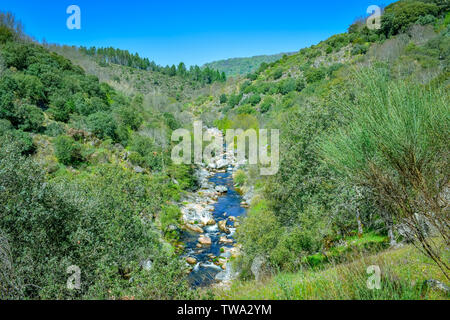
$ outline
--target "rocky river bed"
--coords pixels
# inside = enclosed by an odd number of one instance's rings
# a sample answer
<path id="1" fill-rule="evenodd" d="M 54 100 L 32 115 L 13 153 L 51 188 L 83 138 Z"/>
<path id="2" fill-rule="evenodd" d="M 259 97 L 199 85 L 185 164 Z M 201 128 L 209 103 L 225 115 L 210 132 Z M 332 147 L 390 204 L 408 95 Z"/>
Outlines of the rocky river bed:
<path id="1" fill-rule="evenodd" d="M 192 269 L 188 278 L 192 286 L 197 287 L 207 286 L 218 283 L 222 285 L 228 284 L 237 274 L 232 267 L 231 260 L 239 254 L 239 248 L 236 244 L 234 236 L 240 217 L 245 214 L 248 204 L 234 187 L 233 174 L 242 164 L 237 163 L 233 154 L 224 150 L 223 154 L 217 155 L 210 163 L 199 166 L 196 171 L 196 177 L 199 183 L 200 187 L 196 192 L 188 194 L 183 201 L 181 209 L 184 225 L 184 229 L 181 240 L 185 246 L 183 257 Z M 222 135 L 218 129 L 207 129 L 214 135 Z"/>

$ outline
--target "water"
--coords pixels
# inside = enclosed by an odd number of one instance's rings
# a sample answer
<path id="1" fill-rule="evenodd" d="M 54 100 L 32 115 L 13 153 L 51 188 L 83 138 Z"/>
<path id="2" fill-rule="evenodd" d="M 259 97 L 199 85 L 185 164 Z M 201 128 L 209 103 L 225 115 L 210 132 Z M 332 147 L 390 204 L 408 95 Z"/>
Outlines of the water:
<path id="1" fill-rule="evenodd" d="M 200 287 L 207 286 L 217 281 L 215 278 L 218 273 L 222 271 L 221 267 L 214 264 L 208 255 L 211 254 L 217 257 L 221 255 L 220 248 L 232 248 L 233 244 L 227 244 L 219 243 L 220 237 L 225 236 L 230 239 L 234 240 L 233 236 L 235 231 L 234 222 L 228 220 L 227 225 L 231 232 L 229 235 L 220 231 L 217 225 L 204 227 L 205 235 L 211 238 L 212 245 L 200 248 L 195 247 L 197 246 L 199 234 L 187 231 L 183 233 L 182 240 L 186 246 L 185 256 L 195 257 L 197 263 L 188 277 L 190 284 L 194 287 Z M 233 185 L 232 172 L 228 171 L 224 173 L 217 173 L 208 180 L 216 185 L 223 185 L 228 188 L 228 192 L 220 196 L 217 202 L 214 206 L 213 216 L 216 223 L 222 220 L 226 220 L 231 216 L 238 217 L 246 213 L 246 209 L 241 206 L 242 198 L 235 189 Z"/>

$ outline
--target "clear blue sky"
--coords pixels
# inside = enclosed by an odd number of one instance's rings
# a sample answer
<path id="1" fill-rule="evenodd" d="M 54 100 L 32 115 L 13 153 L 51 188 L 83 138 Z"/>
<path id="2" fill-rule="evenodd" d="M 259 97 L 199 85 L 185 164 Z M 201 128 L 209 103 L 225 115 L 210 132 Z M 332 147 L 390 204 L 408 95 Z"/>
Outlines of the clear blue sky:
<path id="1" fill-rule="evenodd" d="M 90 46 L 110 46 L 128 50 L 149 58 L 162 65 L 173 64 L 183 61 L 188 65 L 199 64 L 221 59 L 297 51 L 302 48 L 319 42 L 336 33 L 344 32 L 354 19 L 365 15 L 367 7 L 373 4 L 386 5 L 395 1 L 386 0 L 380 3 L 375 0 L 318 0 L 314 1 L 292 0 L 225 1 L 215 0 L 204 1 L 138 0 L 32 0 L 1 0 L 0 10 L 13 12 L 24 24 L 26 32 L 40 41 L 44 39 L 50 43 Z M 66 26 L 66 8 L 73 3 L 81 8 L 81 30 L 69 30 Z"/>

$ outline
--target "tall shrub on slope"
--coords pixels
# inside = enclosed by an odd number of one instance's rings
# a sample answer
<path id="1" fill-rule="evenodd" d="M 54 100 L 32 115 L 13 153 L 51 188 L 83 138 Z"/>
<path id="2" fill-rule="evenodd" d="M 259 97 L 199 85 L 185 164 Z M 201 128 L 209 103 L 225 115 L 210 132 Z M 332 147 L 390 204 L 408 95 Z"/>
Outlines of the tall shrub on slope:
<path id="1" fill-rule="evenodd" d="M 371 188 L 378 197 L 384 208 L 390 208 L 390 213 L 397 221 L 405 225 L 409 234 L 418 246 L 433 259 L 447 277 L 449 277 L 449 264 L 441 255 L 442 246 L 449 246 L 449 213 L 448 208 L 449 166 L 448 162 L 449 150 L 449 127 L 450 119 L 448 90 L 423 86 L 402 80 L 392 80 L 384 69 L 367 68 L 353 74 L 354 89 L 344 106 L 351 118 L 349 125 L 323 143 L 323 152 L 327 163 L 355 184 Z"/>

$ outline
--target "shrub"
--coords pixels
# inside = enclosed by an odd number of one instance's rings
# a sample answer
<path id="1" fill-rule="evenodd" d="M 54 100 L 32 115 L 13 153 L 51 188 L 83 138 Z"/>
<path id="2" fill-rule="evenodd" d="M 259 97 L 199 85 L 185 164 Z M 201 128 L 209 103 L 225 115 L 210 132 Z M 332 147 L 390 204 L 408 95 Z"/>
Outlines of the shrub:
<path id="1" fill-rule="evenodd" d="M 317 82 L 325 78 L 325 71 L 322 69 L 324 68 L 311 68 L 305 72 L 305 77 L 308 83 L 312 83 Z"/>
<path id="2" fill-rule="evenodd" d="M 430 238 L 421 221 L 424 221 L 440 232 L 436 235 L 448 239 L 448 228 L 444 227 L 449 218 L 438 199 L 444 191 L 444 181 L 448 175 L 449 132 L 446 128 L 449 119 L 448 108 L 448 90 L 424 86 L 404 80 L 391 80 L 384 69 L 369 68 L 356 73 L 351 100 L 345 100 L 347 110 L 353 117 L 348 127 L 340 131 L 323 145 L 326 161 L 339 172 L 355 184 L 371 187 L 383 209 L 390 208 L 389 215 L 407 224 L 412 233 L 408 236 L 422 245 L 424 252 L 430 256 L 448 277 L 449 266 L 439 254 L 440 250 Z"/>
<path id="3" fill-rule="evenodd" d="M 285 79 L 279 82 L 278 85 L 278 91 L 283 95 L 285 95 L 291 92 L 296 90 L 296 82 L 294 79 L 290 78 L 289 79 Z"/>
<path id="4" fill-rule="evenodd" d="M 31 105 L 21 105 L 17 111 L 17 117 L 19 120 L 19 129 L 26 131 L 37 132 L 42 128 L 43 123 L 45 119 L 44 114 L 41 109 L 35 106 Z"/>
<path id="5" fill-rule="evenodd" d="M 219 100 L 220 104 L 225 104 L 227 101 L 227 95 L 225 94 L 221 94 Z"/>
<path id="6" fill-rule="evenodd" d="M 282 77 L 283 73 L 283 70 L 281 68 L 277 68 L 279 69 L 276 69 L 272 76 L 274 80 L 277 80 Z"/>
<path id="7" fill-rule="evenodd" d="M 64 133 L 65 131 L 64 127 L 59 123 L 57 122 L 52 122 L 46 127 L 45 132 L 45 134 L 51 137 L 56 137 Z"/>
<path id="8" fill-rule="evenodd" d="M 245 184 L 247 180 L 247 176 L 243 170 L 239 170 L 235 173 L 234 178 L 235 185 L 238 187 L 242 187 Z"/>
<path id="9" fill-rule="evenodd" d="M 270 97 L 266 97 L 260 107 L 260 111 L 263 113 L 265 113 L 269 111 L 273 106 L 275 102 L 275 101 L 272 97 L 268 96 Z"/>
<path id="10" fill-rule="evenodd" d="M 117 139 L 117 125 L 115 120 L 111 114 L 107 112 L 98 112 L 91 115 L 87 118 L 87 124 L 89 129 L 97 136 L 101 139 L 105 139 L 110 138 L 116 141 Z"/>
<path id="11" fill-rule="evenodd" d="M 261 100 L 261 98 L 259 94 L 253 94 L 243 101 L 243 104 L 247 104 L 248 103 L 252 105 L 253 106 L 257 105 Z"/>
<path id="12" fill-rule="evenodd" d="M 228 105 L 232 108 L 239 104 L 243 96 L 242 94 L 231 94 L 228 100 Z"/>
<path id="13" fill-rule="evenodd" d="M 426 3 L 422 1 L 414 0 L 401 0 L 387 6 L 381 20 L 381 29 L 385 36 L 389 37 L 400 32 L 404 32 L 410 25 L 414 23 L 420 18 L 428 15 L 437 16 L 440 10 L 434 3 Z"/>
<path id="14" fill-rule="evenodd" d="M 62 135 L 57 137 L 54 143 L 55 151 L 55 155 L 60 162 L 65 165 L 77 165 L 84 160 L 81 154 L 81 145 L 77 142 L 71 137 Z"/>

